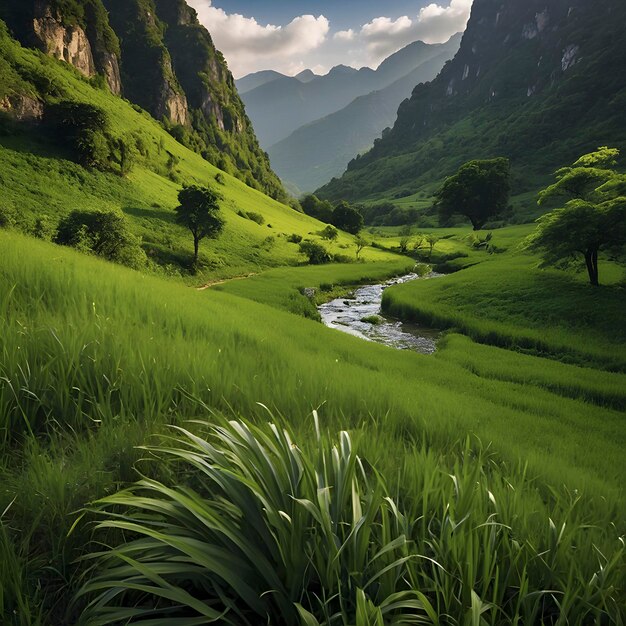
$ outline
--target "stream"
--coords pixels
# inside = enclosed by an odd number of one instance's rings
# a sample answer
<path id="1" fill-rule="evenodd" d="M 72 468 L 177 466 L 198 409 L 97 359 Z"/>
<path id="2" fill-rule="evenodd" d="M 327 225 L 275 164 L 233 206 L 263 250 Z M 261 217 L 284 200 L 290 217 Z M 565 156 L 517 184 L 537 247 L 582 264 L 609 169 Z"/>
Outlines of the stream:
<path id="1" fill-rule="evenodd" d="M 423 277 L 413 273 L 379 284 L 363 286 L 355 290 L 350 296 L 333 300 L 318 307 L 323 323 L 327 326 L 347 333 L 365 340 L 377 342 L 397 349 L 410 350 L 425 354 L 432 354 L 436 349 L 436 342 L 439 336 L 439 331 L 411 323 L 407 323 L 383 316 L 381 310 L 382 294 L 387 287 L 415 280 L 424 280 L 438 277 L 442 274 L 432 273 Z M 372 323 L 362 319 L 377 317 L 379 323 Z"/>

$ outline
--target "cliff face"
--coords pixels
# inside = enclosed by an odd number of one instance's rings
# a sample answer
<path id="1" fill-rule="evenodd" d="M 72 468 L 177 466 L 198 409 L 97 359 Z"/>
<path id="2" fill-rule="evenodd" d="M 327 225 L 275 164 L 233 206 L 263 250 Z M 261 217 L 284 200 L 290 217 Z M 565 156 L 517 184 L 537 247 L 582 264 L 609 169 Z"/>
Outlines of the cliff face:
<path id="1" fill-rule="evenodd" d="M 184 0 L 0 0 L 0 16 L 23 45 L 36 47 L 48 54 L 73 65 L 86 76 L 103 75 L 112 92 L 125 97 L 150 112 L 156 119 L 164 121 L 179 141 L 202 154 L 208 160 L 275 198 L 284 194 L 279 180 L 271 170 L 267 155 L 261 150 L 223 56 L 215 48 L 207 30 L 199 24 L 196 13 Z"/>
<path id="2" fill-rule="evenodd" d="M 622 115 L 626 86 L 626 47 L 622 36 L 626 20 L 626 3 L 620 0 L 476 0 L 458 53 L 433 82 L 415 88 L 411 97 L 402 103 L 393 130 L 377 141 L 370 153 L 352 161 L 343 177 L 320 190 L 321 196 L 356 198 L 396 190 L 407 195 L 418 189 L 421 184 L 436 181 L 449 174 L 466 159 L 510 156 L 517 173 L 516 190 L 534 189 L 530 181 L 587 151 L 605 143 L 621 146 L 626 139 L 626 118 Z"/>
<path id="3" fill-rule="evenodd" d="M 158 119 L 166 118 L 175 124 L 186 125 L 188 112 L 186 97 L 173 71 L 171 58 L 163 40 L 165 27 L 157 17 L 153 0 L 104 0 L 105 7 L 109 12 L 110 23 L 120 40 L 122 59 L 122 74 L 123 94 L 130 100 L 140 105 Z"/>
<path id="4" fill-rule="evenodd" d="M 103 74 L 112 92 L 118 95 L 122 92 L 118 59 L 119 51 L 118 40 L 108 23 L 106 12 L 100 0 L 85 0 L 79 4 L 73 4 L 65 0 L 25 0 L 18 2 L 6 2 L 4 6 L 0 6 L 0 18 L 5 20 L 17 38 L 25 45 L 36 47 L 59 60 L 63 60 L 77 68 L 80 72 L 89 77 L 99 73 Z"/>

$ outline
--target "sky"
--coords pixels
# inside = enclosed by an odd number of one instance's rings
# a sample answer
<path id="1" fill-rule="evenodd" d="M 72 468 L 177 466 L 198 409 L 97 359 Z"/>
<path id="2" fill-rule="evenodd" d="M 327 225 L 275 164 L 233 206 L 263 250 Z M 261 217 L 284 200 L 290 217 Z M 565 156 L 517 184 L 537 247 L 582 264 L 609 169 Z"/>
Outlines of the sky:
<path id="1" fill-rule="evenodd" d="M 344 0 L 187 0 L 197 11 L 201 22 L 208 28 L 218 49 L 222 51 L 233 74 L 238 78 L 253 72 L 270 69 L 293 76 L 304 69 L 311 69 L 318 74 L 327 73 L 334 65 L 343 64 L 357 68 L 368 66 L 374 69 L 388 56 L 416 40 L 432 43 L 444 42 L 454 34 L 464 30 L 469 16 L 472 0 Z"/>

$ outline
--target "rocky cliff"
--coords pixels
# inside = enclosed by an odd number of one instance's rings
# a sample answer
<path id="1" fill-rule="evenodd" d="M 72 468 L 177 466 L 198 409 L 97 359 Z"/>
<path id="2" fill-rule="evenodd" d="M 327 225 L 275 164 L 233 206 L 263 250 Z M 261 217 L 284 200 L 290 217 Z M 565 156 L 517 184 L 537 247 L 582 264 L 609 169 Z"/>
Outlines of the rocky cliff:
<path id="1" fill-rule="evenodd" d="M 100 0 L 85 0 L 79 3 L 68 0 L 3 0 L 0 4 L 0 18 L 4 19 L 23 44 L 38 48 L 47 54 L 71 64 L 89 78 L 100 72 L 105 78 L 112 92 L 120 95 L 121 85 L 119 65 L 119 42 L 109 24 L 106 12 Z"/>
<path id="2" fill-rule="evenodd" d="M 513 162 L 515 191 L 536 189 L 538 175 L 545 175 L 555 168 L 602 144 L 626 146 L 626 118 L 623 114 L 626 97 L 626 49 L 623 32 L 626 21 L 626 3 L 621 0 L 476 0 L 458 53 L 433 82 L 415 88 L 411 97 L 401 104 L 393 130 L 377 141 L 370 153 L 351 161 L 346 174 L 320 190 L 321 196 L 359 198 L 375 195 L 411 194 L 424 184 L 435 182 L 451 172 L 465 160 L 508 155 Z"/>
<path id="3" fill-rule="evenodd" d="M 102 75 L 113 93 L 121 95 L 140 106 L 164 123 L 177 139 L 215 164 L 274 197 L 282 197 L 284 193 L 280 182 L 270 168 L 268 157 L 260 148 L 223 56 L 215 48 L 207 30 L 199 24 L 196 13 L 184 0 L 0 0 L 0 16 L 23 45 L 39 48 L 46 53 L 72 65 L 86 76 Z"/>

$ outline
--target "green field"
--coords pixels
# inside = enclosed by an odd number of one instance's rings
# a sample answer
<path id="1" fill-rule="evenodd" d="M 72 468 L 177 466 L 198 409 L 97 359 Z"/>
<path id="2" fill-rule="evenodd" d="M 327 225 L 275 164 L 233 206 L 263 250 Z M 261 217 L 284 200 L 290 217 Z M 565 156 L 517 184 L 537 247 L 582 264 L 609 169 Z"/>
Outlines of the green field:
<path id="1" fill-rule="evenodd" d="M 264 421 L 269 410 L 285 418 L 304 443 L 312 434 L 311 410 L 318 409 L 325 431 L 352 430 L 359 452 L 377 467 L 404 501 L 417 500 L 433 517 L 443 515 L 444 500 L 419 497 L 425 481 L 435 481 L 441 470 L 452 472 L 459 462 L 466 472 L 486 472 L 485 484 L 499 483 L 499 512 L 519 541 L 549 542 L 549 523 L 572 525 L 564 541 L 580 545 L 576 557 L 564 547 L 552 556 L 558 564 L 528 584 L 555 586 L 566 594 L 579 594 L 598 567 L 593 546 L 620 565 L 607 578 L 615 583 L 624 565 L 618 538 L 624 531 L 623 458 L 624 374 L 600 372 L 472 342 L 461 335 L 448 335 L 434 357 L 380 347 L 327 329 L 316 322 L 282 311 L 282 296 L 267 305 L 255 301 L 268 285 L 299 295 L 296 287 L 382 276 L 391 272 L 384 264 L 271 271 L 260 287 L 259 278 L 235 281 L 224 287 L 198 291 L 13 234 L 0 233 L 2 300 L 1 425 L 3 441 L 3 549 L 12 559 L 3 572 L 3 612 L 16 613 L 15 623 L 37 623 L 34 615 L 57 616 L 80 580 L 81 567 L 75 559 L 86 550 L 93 528 L 82 522 L 67 536 L 82 506 L 136 477 L 133 466 L 143 454 L 132 447 L 169 424 L 207 415 L 198 402 L 219 411 Z M 609 606 L 623 594 L 619 588 L 604 591 Z M 451 277 L 418 285 L 443 285 Z M 471 515 L 489 515 L 479 505 Z M 546 535 L 531 533 L 544 524 Z M 502 547 L 502 567 L 510 557 Z M 482 543 L 479 534 L 465 539 Z M 506 490 L 507 481 L 520 490 Z"/>

